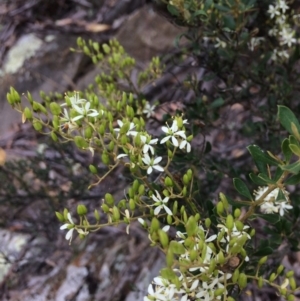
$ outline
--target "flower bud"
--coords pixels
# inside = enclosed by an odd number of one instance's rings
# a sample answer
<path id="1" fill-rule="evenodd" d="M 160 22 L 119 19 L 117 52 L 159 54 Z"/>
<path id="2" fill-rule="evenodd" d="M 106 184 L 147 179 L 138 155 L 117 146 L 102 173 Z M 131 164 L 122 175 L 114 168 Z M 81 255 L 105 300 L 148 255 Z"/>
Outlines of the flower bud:
<path id="1" fill-rule="evenodd" d="M 281 272 L 284 270 L 284 266 L 282 264 L 280 265 L 279 265 L 277 269 L 277 273 L 278 275 L 282 273 Z"/>
<path id="2" fill-rule="evenodd" d="M 145 191 L 145 187 L 143 184 L 139 186 L 138 193 L 140 195 L 144 195 Z"/>
<path id="3" fill-rule="evenodd" d="M 291 294 L 287 296 L 287 301 L 294 301 L 295 300 L 295 296 Z"/>
<path id="4" fill-rule="evenodd" d="M 115 201 L 113 197 L 110 193 L 106 193 L 104 197 L 105 201 L 107 205 L 112 206 L 114 205 Z"/>
<path id="5" fill-rule="evenodd" d="M 186 184 L 186 187 L 189 183 L 189 177 L 185 174 L 183 177 L 183 182 L 185 186 Z"/>
<path id="6" fill-rule="evenodd" d="M 272 273 L 269 278 L 269 280 L 271 283 L 276 279 L 277 275 L 274 273 Z"/>
<path id="7" fill-rule="evenodd" d="M 222 264 L 221 265 L 225 263 L 225 260 L 224 255 L 222 251 L 220 251 L 217 255 L 216 259 L 218 264 Z"/>
<path id="8" fill-rule="evenodd" d="M 211 224 L 211 222 L 210 218 L 206 218 L 205 220 L 205 224 L 206 228 L 209 228 Z"/>
<path id="9" fill-rule="evenodd" d="M 131 198 L 129 201 L 129 209 L 133 211 L 134 209 L 135 211 L 136 205 L 135 201 Z"/>
<path id="10" fill-rule="evenodd" d="M 23 112 L 24 115 L 26 119 L 31 120 L 32 118 L 32 114 L 31 110 L 27 107 L 26 106 Z"/>
<path id="11" fill-rule="evenodd" d="M 172 266 L 174 262 L 174 255 L 171 249 L 172 248 L 169 248 L 166 255 L 166 261 L 167 267 L 172 267 Z"/>
<path id="12" fill-rule="evenodd" d="M 7 93 L 6 98 L 7 96 L 8 103 L 13 106 L 15 103 L 15 102 L 13 97 L 14 96 L 9 93 Z"/>
<path id="13" fill-rule="evenodd" d="M 296 282 L 294 277 L 290 277 L 289 279 L 289 283 L 290 287 L 293 291 L 296 290 L 297 287 Z"/>
<path id="14" fill-rule="evenodd" d="M 63 214 L 65 222 L 66 221 L 68 220 L 68 214 L 69 212 L 67 208 L 64 208 Z"/>
<path id="15" fill-rule="evenodd" d="M 93 128 L 89 126 L 85 128 L 84 133 L 84 137 L 87 139 L 91 139 L 93 134 Z"/>
<path id="16" fill-rule="evenodd" d="M 239 269 L 235 269 L 235 271 L 233 273 L 232 277 L 232 281 L 234 284 L 237 283 L 238 279 L 239 279 L 239 275 L 240 275 Z"/>
<path id="17" fill-rule="evenodd" d="M 222 202 L 218 202 L 216 208 L 217 213 L 218 215 L 222 215 L 224 211 L 224 206 Z"/>
<path id="18" fill-rule="evenodd" d="M 90 172 L 93 174 L 97 174 L 98 172 L 97 168 L 93 165 L 91 164 L 90 163 L 89 168 Z"/>
<path id="19" fill-rule="evenodd" d="M 293 276 L 294 276 L 294 271 L 290 270 L 292 271 L 289 271 L 286 273 L 286 277 L 289 278 Z"/>
<path id="20" fill-rule="evenodd" d="M 176 200 L 173 205 L 172 211 L 173 215 L 177 215 L 178 209 L 178 203 Z"/>
<path id="21" fill-rule="evenodd" d="M 242 273 L 240 273 L 238 281 L 238 284 L 241 289 L 245 288 L 247 285 L 247 278 L 246 274 Z"/>
<path id="22" fill-rule="evenodd" d="M 62 216 L 64 215 L 59 212 L 55 212 L 56 216 L 60 222 L 64 222 L 65 220 L 64 216 Z"/>
<path id="23" fill-rule="evenodd" d="M 60 125 L 58 116 L 54 115 L 52 121 L 53 126 L 55 130 L 58 130 Z"/>
<path id="24" fill-rule="evenodd" d="M 120 213 L 119 209 L 115 206 L 113 206 L 112 211 L 113 220 L 115 221 L 119 221 L 120 219 Z"/>
<path id="25" fill-rule="evenodd" d="M 126 207 L 126 201 L 127 200 L 123 199 L 122 200 L 118 202 L 118 208 L 121 209 L 125 209 Z"/>
<path id="26" fill-rule="evenodd" d="M 108 153 L 107 152 L 103 152 L 101 156 L 101 159 L 104 164 L 107 165 L 110 163 L 110 159 Z"/>
<path id="27" fill-rule="evenodd" d="M 193 249 L 191 251 L 190 249 L 189 256 L 190 260 L 193 261 L 197 259 L 198 258 L 198 254 L 197 250 Z"/>
<path id="28" fill-rule="evenodd" d="M 182 191 L 182 195 L 185 196 L 187 195 L 187 188 L 188 187 L 184 186 Z"/>
<path id="29" fill-rule="evenodd" d="M 83 149 L 88 147 L 89 146 L 88 144 L 83 137 L 79 136 L 75 136 L 74 139 L 74 141 L 77 147 Z"/>
<path id="30" fill-rule="evenodd" d="M 176 241 L 172 240 L 170 243 L 169 247 L 172 251 L 175 254 L 180 255 L 185 254 L 186 250 L 182 244 Z"/>
<path id="31" fill-rule="evenodd" d="M 77 213 L 79 216 L 84 215 L 88 214 L 87 213 L 87 209 L 85 205 L 81 204 L 80 203 L 77 207 Z"/>
<path id="32" fill-rule="evenodd" d="M 195 216 L 190 216 L 185 226 L 187 233 L 188 236 L 190 237 L 195 235 L 197 231 L 198 228 L 197 223 L 194 217 Z"/>
<path id="33" fill-rule="evenodd" d="M 191 169 L 188 169 L 186 174 L 187 174 L 189 181 L 193 180 L 192 179 L 193 173 Z"/>
<path id="34" fill-rule="evenodd" d="M 61 112 L 61 106 L 59 105 L 55 102 L 51 102 L 50 105 L 50 110 L 53 115 L 59 115 Z"/>
<path id="35" fill-rule="evenodd" d="M 100 216 L 98 210 L 95 209 L 94 212 L 94 216 L 97 222 L 101 221 L 100 220 Z"/>
<path id="36" fill-rule="evenodd" d="M 156 217 L 153 217 L 152 221 L 151 222 L 150 229 L 150 233 L 152 233 L 159 230 L 160 228 L 160 223 Z"/>
<path id="37" fill-rule="evenodd" d="M 263 280 L 264 279 L 260 276 L 258 280 L 258 288 L 262 288 L 264 283 Z"/>
<path id="38" fill-rule="evenodd" d="M 110 208 L 105 204 L 102 204 L 101 207 L 104 213 L 106 213 L 106 214 L 110 212 Z"/>
<path id="39" fill-rule="evenodd" d="M 168 187 L 173 187 L 173 183 L 172 179 L 167 176 L 164 181 L 165 186 Z"/>
<path id="40" fill-rule="evenodd" d="M 167 215 L 167 222 L 170 226 L 173 222 L 173 219 L 171 215 Z"/>
<path id="41" fill-rule="evenodd" d="M 35 130 L 37 131 L 41 131 L 43 127 L 43 126 L 41 122 L 37 120 L 33 120 L 33 123 L 32 123 Z"/>
<path id="42" fill-rule="evenodd" d="M 56 133 L 52 131 L 51 133 L 51 137 L 53 141 L 57 142 L 58 140 L 58 138 L 56 134 L 54 134 Z"/>
<path id="43" fill-rule="evenodd" d="M 239 218 L 241 214 L 241 210 L 238 208 L 236 208 L 234 212 L 234 216 L 235 218 Z"/>
<path id="44" fill-rule="evenodd" d="M 200 215 L 201 214 L 197 213 L 196 212 L 195 217 L 196 222 L 198 222 L 200 219 Z"/>
<path id="45" fill-rule="evenodd" d="M 166 248 L 169 244 L 169 238 L 166 232 L 162 230 L 159 229 L 158 232 L 160 242 L 163 248 Z"/>
<path id="46" fill-rule="evenodd" d="M 234 220 L 232 215 L 231 214 L 227 216 L 226 220 L 226 224 L 225 224 L 228 229 L 231 230 L 233 229 L 234 225 Z"/>
<path id="47" fill-rule="evenodd" d="M 106 123 L 101 123 L 98 129 L 98 133 L 102 136 L 105 134 L 106 128 Z"/>
<path id="48" fill-rule="evenodd" d="M 226 197 L 223 193 L 220 193 L 219 196 L 221 200 L 221 201 L 223 204 L 225 209 L 228 209 L 229 205 Z"/>
<path id="49" fill-rule="evenodd" d="M 215 298 L 216 297 L 223 295 L 223 294 L 225 290 L 225 288 L 217 288 L 219 289 L 215 289 L 214 294 Z"/>
<path id="50" fill-rule="evenodd" d="M 265 264 L 268 258 L 269 257 L 265 256 L 261 258 L 258 262 L 259 265 L 261 265 Z"/>

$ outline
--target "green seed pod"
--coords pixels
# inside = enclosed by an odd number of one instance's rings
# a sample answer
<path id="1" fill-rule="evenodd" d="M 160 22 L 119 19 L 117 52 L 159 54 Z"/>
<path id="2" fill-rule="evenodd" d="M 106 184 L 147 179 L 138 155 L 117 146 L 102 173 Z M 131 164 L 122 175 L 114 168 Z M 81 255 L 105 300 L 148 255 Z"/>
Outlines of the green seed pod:
<path id="1" fill-rule="evenodd" d="M 32 118 L 32 114 L 31 110 L 27 107 L 26 106 L 23 112 L 23 113 L 26 118 L 26 119 L 31 120 Z"/>
<path id="2" fill-rule="evenodd" d="M 287 289 L 285 288 L 279 288 L 279 292 L 281 296 L 285 297 L 287 294 Z"/>
<path id="3" fill-rule="evenodd" d="M 229 296 L 229 298 L 227 295 L 227 301 L 236 301 L 233 297 Z"/>
<path id="4" fill-rule="evenodd" d="M 63 214 L 65 222 L 66 221 L 68 221 L 68 214 L 69 212 L 67 208 L 64 208 Z"/>
<path id="5" fill-rule="evenodd" d="M 208 218 L 205 219 L 205 224 L 206 228 L 210 228 L 211 224 L 211 220 Z"/>
<path id="6" fill-rule="evenodd" d="M 189 178 L 186 173 L 183 177 L 183 184 L 187 186 L 189 183 Z"/>
<path id="7" fill-rule="evenodd" d="M 87 139 L 91 139 L 93 134 L 93 128 L 89 126 L 84 130 L 84 137 Z"/>
<path id="8" fill-rule="evenodd" d="M 61 112 L 61 106 L 59 105 L 55 102 L 51 102 L 50 105 L 50 110 L 53 115 L 59 115 Z"/>
<path id="9" fill-rule="evenodd" d="M 241 214 L 241 210 L 238 208 L 236 208 L 234 212 L 234 216 L 235 218 L 239 218 Z"/>
<path id="10" fill-rule="evenodd" d="M 252 238 L 254 236 L 256 232 L 255 229 L 251 229 L 250 233 L 249 234 Z"/>
<path id="11" fill-rule="evenodd" d="M 222 215 L 224 211 L 224 206 L 222 202 L 218 202 L 216 208 L 217 213 L 218 215 Z"/>
<path id="12" fill-rule="evenodd" d="M 136 180 L 134 180 L 132 187 L 134 193 L 136 193 L 138 191 L 139 187 L 139 182 L 136 178 Z"/>
<path id="13" fill-rule="evenodd" d="M 263 280 L 264 279 L 260 276 L 258 280 L 258 288 L 262 288 L 264 283 Z"/>
<path id="14" fill-rule="evenodd" d="M 134 209 L 135 211 L 136 205 L 136 204 L 132 198 L 129 200 L 129 209 L 133 211 Z"/>
<path id="15" fill-rule="evenodd" d="M 170 226 L 173 222 L 173 219 L 171 215 L 168 215 L 167 218 L 167 222 Z"/>
<path id="16" fill-rule="evenodd" d="M 84 42 L 82 38 L 80 37 L 78 37 L 77 40 L 77 44 L 80 48 L 81 47 L 84 45 Z"/>
<path id="17" fill-rule="evenodd" d="M 225 288 L 219 288 L 214 291 L 214 296 L 217 297 L 223 295 L 225 291 Z"/>
<path id="18" fill-rule="evenodd" d="M 245 288 L 247 285 L 247 278 L 246 274 L 242 273 L 240 273 L 238 281 L 238 284 L 241 289 Z"/>
<path id="19" fill-rule="evenodd" d="M 173 215 L 177 215 L 178 209 L 178 203 L 176 200 L 173 205 L 172 211 Z"/>
<path id="20" fill-rule="evenodd" d="M 239 280 L 239 276 L 240 274 L 239 269 L 235 269 L 235 271 L 233 273 L 232 277 L 232 281 L 234 284 L 237 283 L 238 278 Z"/>
<path id="21" fill-rule="evenodd" d="M 168 150 L 168 158 L 170 158 L 170 160 L 173 156 L 173 154 L 171 150 L 169 148 Z"/>
<path id="22" fill-rule="evenodd" d="M 244 225 L 241 221 L 237 220 L 235 223 L 235 225 L 238 231 L 243 231 Z"/>
<path id="23" fill-rule="evenodd" d="M 226 197 L 225 194 L 221 193 L 220 192 L 219 196 L 221 200 L 221 201 L 223 204 L 225 209 L 228 209 L 229 205 Z"/>
<path id="24" fill-rule="evenodd" d="M 15 103 L 13 96 L 9 93 L 7 93 L 6 96 L 8 103 L 13 106 Z"/>
<path id="25" fill-rule="evenodd" d="M 186 250 L 182 244 L 176 241 L 172 240 L 170 243 L 169 247 L 172 251 L 175 254 L 180 255 L 185 254 Z"/>
<path id="26" fill-rule="evenodd" d="M 196 212 L 195 217 L 196 222 L 198 222 L 200 219 L 200 215 L 201 214 L 197 213 Z"/>
<path id="27" fill-rule="evenodd" d="M 160 228 L 160 223 L 156 217 L 153 217 L 151 222 L 150 229 L 150 233 L 152 233 L 159 230 Z"/>
<path id="28" fill-rule="evenodd" d="M 227 216 L 226 220 L 226 224 L 225 224 L 228 229 L 231 230 L 233 229 L 234 225 L 234 220 L 232 215 L 231 214 Z"/>
<path id="29" fill-rule="evenodd" d="M 274 273 L 272 273 L 269 278 L 269 280 L 271 283 L 276 279 L 277 275 Z"/>
<path id="30" fill-rule="evenodd" d="M 129 197 L 132 198 L 134 197 L 135 193 L 133 189 L 133 187 L 129 187 L 128 192 Z"/>
<path id="31" fill-rule="evenodd" d="M 97 52 L 99 52 L 100 48 L 99 50 L 99 43 L 95 42 L 92 43 L 93 49 Z"/>
<path id="32" fill-rule="evenodd" d="M 216 261 L 213 257 L 210 261 L 208 271 L 208 273 L 213 273 L 215 271 L 216 265 Z"/>
<path id="33" fill-rule="evenodd" d="M 191 181 L 193 176 L 193 173 L 191 169 L 188 169 L 187 174 L 189 181 Z"/>
<path id="34" fill-rule="evenodd" d="M 190 260 L 193 261 L 197 259 L 198 258 L 198 254 L 197 250 L 192 249 L 191 251 L 190 249 L 189 256 Z"/>
<path id="35" fill-rule="evenodd" d="M 122 145 L 126 145 L 129 141 L 126 135 L 122 135 L 120 140 Z"/>
<path id="36" fill-rule="evenodd" d="M 224 255 L 222 251 L 221 251 L 217 254 L 216 261 L 217 259 L 217 264 L 219 264 L 223 265 L 225 262 L 225 260 Z"/>
<path id="37" fill-rule="evenodd" d="M 102 136 L 105 134 L 106 128 L 106 124 L 102 123 L 102 125 L 101 123 L 98 129 L 98 133 Z"/>
<path id="38" fill-rule="evenodd" d="M 177 123 L 179 129 L 181 129 L 183 125 L 183 121 L 181 117 L 177 117 L 176 119 Z"/>
<path id="39" fill-rule="evenodd" d="M 37 120 L 33 120 L 33 123 L 32 123 L 35 130 L 37 131 L 41 131 L 43 127 L 43 126 L 41 122 Z"/>
<path id="40" fill-rule="evenodd" d="M 184 211 L 183 214 L 183 219 L 184 223 L 187 223 L 188 219 L 188 217 L 186 211 Z"/>
<path id="41" fill-rule="evenodd" d="M 281 263 L 281 265 L 279 265 L 277 269 L 277 273 L 278 275 L 281 274 L 284 269 L 284 267 Z"/>
<path id="42" fill-rule="evenodd" d="M 169 238 L 166 232 L 160 229 L 158 230 L 159 240 L 163 248 L 166 248 L 169 244 Z"/>
<path id="43" fill-rule="evenodd" d="M 110 160 L 109 156 L 107 152 L 103 152 L 101 156 L 101 158 L 102 162 L 106 165 L 109 165 L 110 161 Z"/>
<path id="44" fill-rule="evenodd" d="M 55 212 L 56 216 L 60 222 L 64 222 L 65 220 L 64 216 L 62 216 L 64 215 L 59 212 Z"/>
<path id="45" fill-rule="evenodd" d="M 97 222 L 101 221 L 100 220 L 100 216 L 98 210 L 95 209 L 94 212 L 94 216 Z"/>
<path id="46" fill-rule="evenodd" d="M 145 191 L 145 187 L 143 184 L 139 186 L 138 194 L 141 196 L 142 195 L 144 195 Z"/>
<path id="47" fill-rule="evenodd" d="M 118 206 L 119 209 L 125 209 L 126 207 L 126 200 L 125 199 L 121 199 L 123 200 L 119 201 Z"/>
<path id="48" fill-rule="evenodd" d="M 259 265 L 261 265 L 265 264 L 268 258 L 269 257 L 265 256 L 261 258 L 258 262 Z"/>
<path id="49" fill-rule="evenodd" d="M 112 208 L 112 212 L 113 220 L 115 221 L 119 221 L 120 219 L 120 213 L 119 209 L 115 206 Z"/>
<path id="50" fill-rule="evenodd" d="M 97 174 L 98 172 L 97 168 L 93 165 L 91 164 L 90 163 L 89 168 L 90 172 L 93 174 Z"/>
<path id="51" fill-rule="evenodd" d="M 111 49 L 108 44 L 104 43 L 103 45 L 102 43 L 102 48 L 105 54 L 109 54 L 111 50 Z"/>
<path id="52" fill-rule="evenodd" d="M 54 134 L 56 133 L 52 131 L 51 133 L 51 137 L 53 141 L 57 142 L 58 140 L 58 138 L 56 134 Z"/>
<path id="53" fill-rule="evenodd" d="M 297 287 L 296 282 L 294 277 L 290 277 L 289 279 L 289 283 L 290 287 L 293 291 L 296 290 Z"/>
<path id="54" fill-rule="evenodd" d="M 167 177 L 166 177 L 164 181 L 165 186 L 168 187 L 173 187 L 173 182 L 171 178 Z"/>
<path id="55" fill-rule="evenodd" d="M 290 295 L 287 296 L 287 301 L 294 301 L 295 300 L 295 296 L 290 294 Z"/>
<path id="56" fill-rule="evenodd" d="M 33 105 L 34 100 L 33 99 L 30 93 L 28 91 L 27 96 L 27 98 L 31 105 Z"/>
<path id="57" fill-rule="evenodd" d="M 83 137 L 79 136 L 75 136 L 74 139 L 74 141 L 77 147 L 81 149 L 84 149 L 88 147 L 89 145 L 85 140 Z"/>
<path id="58" fill-rule="evenodd" d="M 194 217 L 195 216 L 190 216 L 185 226 L 187 233 L 188 237 L 194 236 L 196 233 L 198 229 L 197 223 Z"/>
<path id="59" fill-rule="evenodd" d="M 169 248 L 166 255 L 166 261 L 167 267 L 172 267 L 172 266 L 174 262 L 174 255 L 171 249 L 172 248 Z"/>
<path id="60" fill-rule="evenodd" d="M 289 278 L 293 276 L 294 276 L 294 271 L 289 271 L 286 273 L 286 277 Z"/>
<path id="61" fill-rule="evenodd" d="M 15 104 L 16 103 L 20 103 L 21 101 L 19 93 L 12 87 L 10 87 L 10 93 L 12 96 Z"/>
<path id="62" fill-rule="evenodd" d="M 111 207 L 114 205 L 115 201 L 113 197 L 110 193 L 106 193 L 104 197 L 106 204 Z"/>
<path id="63" fill-rule="evenodd" d="M 109 151 L 113 151 L 115 146 L 115 145 L 114 141 L 110 141 L 110 143 L 108 145 L 108 149 Z"/>
<path id="64" fill-rule="evenodd" d="M 185 196 L 187 195 L 187 188 L 188 187 L 184 186 L 182 191 L 182 195 Z"/>
<path id="65" fill-rule="evenodd" d="M 110 209 L 105 203 L 101 205 L 101 207 L 104 213 L 106 213 L 106 214 L 110 212 Z"/>
<path id="66" fill-rule="evenodd" d="M 142 144 L 141 137 L 140 133 L 139 133 L 135 136 L 134 141 L 136 147 L 140 147 Z"/>
<path id="67" fill-rule="evenodd" d="M 79 216 L 86 215 L 87 213 L 87 209 L 85 205 L 81 204 L 80 203 L 77 207 L 77 213 Z"/>

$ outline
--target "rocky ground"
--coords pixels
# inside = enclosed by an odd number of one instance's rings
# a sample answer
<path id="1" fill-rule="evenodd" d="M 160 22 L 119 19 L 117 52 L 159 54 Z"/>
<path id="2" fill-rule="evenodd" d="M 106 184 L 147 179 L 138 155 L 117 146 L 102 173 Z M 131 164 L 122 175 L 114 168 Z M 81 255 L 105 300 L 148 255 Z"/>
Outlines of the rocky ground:
<path id="1" fill-rule="evenodd" d="M 110 0 L 99 1 L 87 0 L 53 0 L 45 2 L 41 0 L 0 1 L 0 58 L 1 62 L 0 81 L 0 183 L 4 183 L 0 188 L 0 300 L 9 301 L 47 301 L 83 301 L 94 300 L 121 301 L 142 300 L 150 281 L 164 264 L 164 259 L 157 249 L 148 247 L 148 240 L 140 228 L 133 225 L 128 236 L 124 227 L 103 229 L 82 241 L 75 239 L 70 246 L 59 229 L 59 225 L 53 212 L 64 207 L 75 208 L 77 203 L 83 203 L 92 208 L 100 205 L 104 194 L 110 192 L 120 199 L 126 186 L 126 177 L 119 171 L 107 179 L 105 192 L 101 187 L 87 192 L 86 188 L 93 180 L 86 168 L 92 159 L 89 154 L 76 151 L 70 145 L 60 148 L 38 134 L 27 124 L 20 124 L 20 115 L 12 110 L 5 100 L 10 85 L 23 93 L 30 91 L 34 98 L 39 98 L 39 90 L 63 92 L 67 90 L 80 90 L 93 80 L 98 71 L 84 56 L 70 51 L 70 47 L 74 47 L 78 36 L 104 42 L 113 37 L 117 38 L 129 54 L 136 58 L 138 68 L 143 68 L 154 55 L 163 55 L 175 51 L 173 42 L 176 36 L 182 32 L 182 28 L 175 27 L 155 12 L 146 0 L 130 0 L 126 1 Z M 243 123 L 252 118 L 242 105 L 237 104 L 225 109 L 219 119 L 204 137 L 212 146 L 213 153 L 220 158 L 230 158 L 235 166 L 242 166 L 248 142 L 240 137 L 239 130 Z M 176 92 L 170 94 L 170 85 L 176 80 L 181 82 L 192 67 L 188 59 L 162 78 L 155 89 L 144 92 L 162 103 L 157 113 L 157 120 L 161 119 L 163 113 L 174 110 L 192 96 Z M 272 292 L 265 291 L 262 293 L 242 296 L 243 300 L 279 300 Z M 285 264 L 299 271 L 297 254 L 292 258 L 285 258 Z M 202 148 L 204 134 L 195 140 L 197 147 Z M 226 177 L 215 193 L 227 186 L 229 181 Z M 1 166 L 5 159 L 7 164 Z M 197 70 L 201 77 L 201 69 Z"/>

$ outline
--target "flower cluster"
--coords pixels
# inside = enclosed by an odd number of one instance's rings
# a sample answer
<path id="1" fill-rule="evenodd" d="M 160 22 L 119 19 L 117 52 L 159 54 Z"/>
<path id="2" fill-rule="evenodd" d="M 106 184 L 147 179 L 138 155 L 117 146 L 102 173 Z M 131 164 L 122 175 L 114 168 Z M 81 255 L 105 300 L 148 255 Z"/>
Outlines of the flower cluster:
<path id="1" fill-rule="evenodd" d="M 271 59 L 274 61 L 281 60 L 287 60 L 290 56 L 290 48 L 296 44 L 297 40 L 295 37 L 296 32 L 291 26 L 289 22 L 288 23 L 289 19 L 286 12 L 290 9 L 285 0 L 275 0 L 274 4 L 269 5 L 268 13 L 270 17 L 273 22 L 273 27 L 269 30 L 268 35 L 272 37 L 276 38 L 279 43 L 279 47 L 273 49 L 273 51 Z"/>
<path id="2" fill-rule="evenodd" d="M 288 198 L 289 193 L 284 189 L 275 188 L 275 189 L 270 192 L 267 196 L 265 196 L 263 201 L 260 207 L 261 212 L 267 214 L 275 213 L 279 213 L 281 217 L 282 216 L 283 216 L 286 210 L 294 208 L 289 203 L 289 196 Z M 255 198 L 257 200 L 261 199 L 265 193 L 266 193 L 269 188 L 270 187 L 259 187 L 259 189 L 258 190 L 254 192 Z M 284 197 L 284 199 L 278 199 L 278 196 L 280 191 L 281 191 Z"/>

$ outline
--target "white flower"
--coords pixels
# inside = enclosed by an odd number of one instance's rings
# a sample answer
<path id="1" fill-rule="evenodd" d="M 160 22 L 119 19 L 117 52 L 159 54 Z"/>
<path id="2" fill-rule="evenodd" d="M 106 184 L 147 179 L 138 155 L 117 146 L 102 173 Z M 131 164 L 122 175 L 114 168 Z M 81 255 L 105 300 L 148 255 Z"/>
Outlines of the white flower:
<path id="1" fill-rule="evenodd" d="M 278 4 L 278 6 L 282 11 L 284 14 L 288 8 L 289 10 L 289 7 L 284 0 L 279 0 L 277 6 Z"/>
<path id="2" fill-rule="evenodd" d="M 129 155 L 125 154 L 119 154 L 117 157 L 117 159 L 120 159 Z"/>
<path id="3" fill-rule="evenodd" d="M 62 130 L 67 129 L 68 131 L 69 132 L 79 127 L 78 126 L 74 121 L 73 123 L 73 121 L 69 116 L 68 112 L 66 108 L 64 108 L 63 118 L 62 116 L 60 119 L 60 121 L 65 122 L 62 125 Z"/>
<path id="4" fill-rule="evenodd" d="M 253 37 L 248 44 L 249 49 L 252 51 L 254 51 L 256 46 L 260 45 L 263 40 L 264 42 L 265 38 L 261 37 L 255 38 Z"/>
<path id="5" fill-rule="evenodd" d="M 191 144 L 186 140 L 182 140 L 179 146 L 180 149 L 186 148 L 186 151 L 189 153 L 191 150 Z"/>
<path id="6" fill-rule="evenodd" d="M 286 45 L 285 44 L 289 47 L 290 47 L 297 42 L 296 38 L 294 38 L 295 31 L 290 28 L 286 27 L 283 27 L 279 33 L 281 36 L 281 40 L 280 44 L 282 45 Z"/>
<path id="7" fill-rule="evenodd" d="M 270 37 L 271 36 L 276 36 L 278 34 L 278 30 L 275 26 L 274 28 L 270 29 L 268 33 Z"/>
<path id="8" fill-rule="evenodd" d="M 175 119 L 171 127 L 165 126 L 162 127 L 162 131 L 166 133 L 167 135 L 166 137 L 162 139 L 160 143 L 162 144 L 171 139 L 172 142 L 175 147 L 179 147 L 179 143 L 176 137 L 180 136 L 181 138 L 186 139 L 185 131 L 184 130 L 178 131 L 178 127 L 177 122 Z"/>
<path id="9" fill-rule="evenodd" d="M 95 117 L 99 115 L 99 112 L 94 109 L 90 109 L 90 102 L 86 102 L 82 107 L 79 106 L 75 104 L 74 103 L 73 107 L 78 114 L 79 112 L 79 115 L 73 118 L 72 117 L 72 121 L 76 121 L 81 119 L 85 117 Z"/>
<path id="10" fill-rule="evenodd" d="M 146 102 L 145 107 L 144 105 L 143 113 L 146 114 L 147 119 L 148 118 L 154 115 L 154 112 L 156 105 L 152 105 L 152 106 L 148 103 L 150 102 Z"/>
<path id="11" fill-rule="evenodd" d="M 146 153 L 142 159 L 142 161 L 146 164 L 144 165 L 148 166 L 147 170 L 147 174 L 151 174 L 153 170 L 154 169 L 158 171 L 163 172 L 164 170 L 164 168 L 158 164 L 162 159 L 162 157 L 156 157 L 155 159 L 151 158 L 150 158 L 148 154 L 147 155 Z"/>
<path id="12" fill-rule="evenodd" d="M 260 211 L 263 213 L 267 214 L 278 213 L 278 207 L 272 202 L 266 201 L 260 205 Z"/>
<path id="13" fill-rule="evenodd" d="M 226 42 L 223 41 L 218 38 L 216 38 L 216 42 L 218 42 L 213 46 L 216 48 L 220 48 L 218 47 L 225 48 L 226 48 L 227 45 Z"/>
<path id="14" fill-rule="evenodd" d="M 144 144 L 143 149 L 143 153 L 145 154 L 149 152 L 150 151 L 153 156 L 154 154 L 154 149 L 152 145 L 158 144 L 157 143 L 158 139 L 157 138 L 155 139 L 151 139 L 148 143 L 147 140 L 148 140 L 146 136 L 142 135 L 140 137 L 143 144 Z"/>
<path id="15" fill-rule="evenodd" d="M 151 196 L 152 198 L 155 202 L 155 204 L 151 205 L 156 207 L 154 211 L 154 215 L 158 215 L 160 213 L 161 209 L 164 209 L 168 215 L 173 215 L 172 211 L 165 205 L 169 202 L 169 197 L 165 197 L 163 200 L 158 191 L 154 191 L 156 192 L 156 197 L 154 194 Z"/>
<path id="16" fill-rule="evenodd" d="M 292 209 L 293 207 L 293 206 L 288 204 L 288 203 L 284 201 L 282 202 L 276 202 L 277 207 L 279 211 L 280 216 L 283 216 L 285 211 L 288 209 Z"/>
<path id="17" fill-rule="evenodd" d="M 68 212 L 67 217 L 69 221 L 69 223 L 67 223 L 61 226 L 60 228 L 61 230 L 68 229 L 70 230 L 66 233 L 65 239 L 70 241 L 71 244 L 72 237 L 75 227 L 75 225 L 73 221 L 70 212 L 69 214 Z"/>
<path id="18" fill-rule="evenodd" d="M 148 287 L 148 291 L 149 297 L 147 296 L 144 297 L 144 301 L 148 301 L 159 300 L 163 301 L 165 300 L 167 301 L 163 293 L 163 288 L 155 287 L 155 291 L 153 288 L 153 286 L 151 283 Z"/>
<path id="19" fill-rule="evenodd" d="M 279 188 L 276 188 L 270 192 L 264 199 L 265 202 L 272 201 L 270 202 L 274 202 L 275 201 L 277 197 L 279 192 Z M 258 187 L 260 188 L 256 191 L 254 191 L 255 199 L 256 200 L 260 199 L 266 192 L 269 188 L 270 187 L 266 186 L 264 187 Z M 285 189 L 280 189 L 288 200 L 289 191 L 288 193 Z"/>
<path id="20" fill-rule="evenodd" d="M 226 238 L 229 243 L 230 239 L 231 238 L 235 237 L 239 238 L 246 234 L 248 239 L 251 239 L 251 236 L 245 231 L 248 230 L 250 227 L 248 225 L 244 225 L 243 229 L 240 232 L 237 228 L 235 222 L 232 230 L 229 230 L 226 226 L 222 224 L 218 224 L 217 227 L 224 230 L 226 234 Z"/>
<path id="21" fill-rule="evenodd" d="M 79 96 L 79 92 L 75 92 L 73 96 L 71 97 L 69 97 L 70 103 L 71 101 L 71 106 L 73 107 L 75 105 L 82 104 L 86 102 L 88 100 L 84 99 L 80 99 Z M 64 103 L 60 106 L 66 106 L 67 104 L 68 103 Z"/>
<path id="22" fill-rule="evenodd" d="M 269 13 L 272 20 L 275 16 L 279 16 L 280 14 L 280 12 L 278 8 L 280 8 L 276 5 L 277 6 L 271 5 L 269 5 L 268 13 Z"/>
<path id="23" fill-rule="evenodd" d="M 126 134 L 127 136 L 132 135 L 130 136 L 135 136 L 137 135 L 137 131 L 133 131 L 134 127 L 135 129 L 135 125 L 132 121 L 129 125 L 129 128 Z M 117 120 L 117 122 L 119 126 L 119 128 L 113 129 L 117 132 L 121 132 L 120 131 L 124 125 L 124 124 L 121 120 Z"/>

